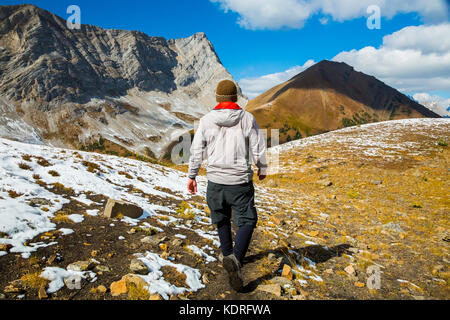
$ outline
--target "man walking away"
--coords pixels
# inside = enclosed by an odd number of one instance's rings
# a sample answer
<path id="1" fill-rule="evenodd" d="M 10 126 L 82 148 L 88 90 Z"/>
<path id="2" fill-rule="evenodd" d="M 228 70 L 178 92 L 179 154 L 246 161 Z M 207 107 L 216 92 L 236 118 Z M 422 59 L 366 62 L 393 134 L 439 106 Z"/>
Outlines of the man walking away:
<path id="1" fill-rule="evenodd" d="M 202 118 L 193 140 L 189 165 L 189 176 L 188 189 L 191 194 L 197 193 L 197 184 L 195 180 L 204 158 L 207 160 L 207 176 L 208 180 L 207 193 L 207 203 L 211 212 L 212 223 L 217 224 L 223 258 L 222 264 L 229 274 L 230 284 L 235 291 L 240 291 L 243 287 L 243 280 L 241 272 L 242 263 L 249 246 L 253 232 L 257 223 L 257 213 L 254 200 L 253 171 L 251 167 L 250 156 L 258 169 L 259 180 L 265 179 L 267 170 L 266 151 L 266 142 L 253 115 L 243 110 L 237 103 L 237 88 L 233 81 L 225 80 L 219 83 L 216 92 L 216 99 L 219 103 L 216 108 Z M 232 209 L 234 213 L 234 222 L 238 229 L 236 234 L 234 248 L 231 232 L 231 221 Z"/>

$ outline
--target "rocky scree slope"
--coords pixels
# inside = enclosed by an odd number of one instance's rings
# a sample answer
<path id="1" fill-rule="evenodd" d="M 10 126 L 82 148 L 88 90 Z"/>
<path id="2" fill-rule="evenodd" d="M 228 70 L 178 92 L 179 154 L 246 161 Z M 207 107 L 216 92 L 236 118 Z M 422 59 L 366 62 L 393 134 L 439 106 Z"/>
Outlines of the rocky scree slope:
<path id="1" fill-rule="evenodd" d="M 270 150 L 270 157 L 279 155 L 279 171 L 271 173 L 264 182 L 256 181 L 256 202 L 259 214 L 258 227 L 244 265 L 245 289 L 240 294 L 232 292 L 218 260 L 219 242 L 205 203 L 206 178 L 199 177 L 199 194 L 193 198 L 186 191 L 187 174 L 174 169 L 113 156 L 25 144 L 7 140 L 0 140 L 0 237 L 0 297 L 16 299 L 271 299 L 449 299 L 449 254 L 450 228 L 448 218 L 450 208 L 449 195 L 448 145 L 450 120 L 444 119 L 405 119 L 352 127 L 290 143 Z M 145 211 L 138 220 L 120 216 L 110 219 L 101 215 L 108 198 L 133 202 Z M 85 279 L 79 290 L 70 290 L 63 281 L 74 272 Z M 371 287 L 369 268 L 379 269 L 380 287 Z"/>

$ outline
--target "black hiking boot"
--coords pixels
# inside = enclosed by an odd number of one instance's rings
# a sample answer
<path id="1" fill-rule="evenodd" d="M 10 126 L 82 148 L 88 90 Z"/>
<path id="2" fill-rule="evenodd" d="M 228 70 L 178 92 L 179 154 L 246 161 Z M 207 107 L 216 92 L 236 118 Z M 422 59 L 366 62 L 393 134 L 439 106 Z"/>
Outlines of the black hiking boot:
<path id="1" fill-rule="evenodd" d="M 241 265 L 237 259 L 234 254 L 232 254 L 225 257 L 223 257 L 223 266 L 228 273 L 229 275 L 229 279 L 230 285 L 236 292 L 240 292 L 243 288 L 243 280 L 241 272 Z"/>

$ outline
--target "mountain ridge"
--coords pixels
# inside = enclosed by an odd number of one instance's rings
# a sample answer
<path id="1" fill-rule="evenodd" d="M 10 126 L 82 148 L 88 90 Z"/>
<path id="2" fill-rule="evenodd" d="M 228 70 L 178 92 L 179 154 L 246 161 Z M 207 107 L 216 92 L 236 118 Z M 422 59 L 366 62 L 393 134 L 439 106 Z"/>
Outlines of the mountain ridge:
<path id="1" fill-rule="evenodd" d="M 192 130 L 194 121 L 211 109 L 215 104 L 214 90 L 219 80 L 234 78 L 223 66 L 213 46 L 204 33 L 197 33 L 187 38 L 172 39 L 150 36 L 142 32 L 100 28 L 96 26 L 82 25 L 80 30 L 68 30 L 64 19 L 33 5 L 0 6 L 0 82 L 2 102 L 0 108 L 12 116 L 3 122 L 17 124 L 9 127 L 4 126 L 0 132 L 9 132 L 8 138 L 14 138 L 13 127 L 32 126 L 44 143 L 57 145 L 77 147 L 95 142 L 102 137 L 123 148 L 134 152 L 147 153 L 160 157 L 168 146 L 181 135 Z M 246 101 L 239 88 L 240 101 Z"/>

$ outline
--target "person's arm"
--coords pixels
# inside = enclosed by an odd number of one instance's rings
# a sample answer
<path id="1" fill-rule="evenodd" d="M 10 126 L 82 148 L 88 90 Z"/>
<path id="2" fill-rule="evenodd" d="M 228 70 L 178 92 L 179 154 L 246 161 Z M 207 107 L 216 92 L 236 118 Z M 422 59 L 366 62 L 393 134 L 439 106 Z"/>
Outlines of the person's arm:
<path id="1" fill-rule="evenodd" d="M 262 180 L 266 177 L 267 173 L 267 167 L 268 169 L 266 154 L 266 141 L 260 129 L 256 119 L 253 119 L 253 123 L 252 128 L 249 135 L 249 145 L 251 154 L 254 162 L 258 169 L 258 175 L 260 180 Z"/>
<path id="2" fill-rule="evenodd" d="M 195 134 L 190 151 L 190 156 L 188 176 L 189 177 L 188 186 L 188 190 L 191 194 L 195 194 L 197 191 L 197 184 L 195 180 L 197 176 L 203 161 L 203 155 L 205 150 L 206 142 L 204 138 L 202 121 L 200 120 L 199 126 Z"/>

